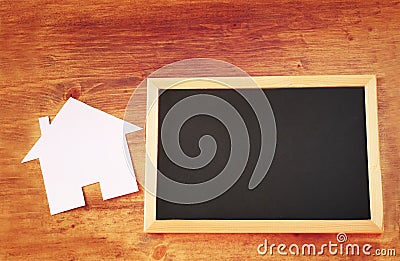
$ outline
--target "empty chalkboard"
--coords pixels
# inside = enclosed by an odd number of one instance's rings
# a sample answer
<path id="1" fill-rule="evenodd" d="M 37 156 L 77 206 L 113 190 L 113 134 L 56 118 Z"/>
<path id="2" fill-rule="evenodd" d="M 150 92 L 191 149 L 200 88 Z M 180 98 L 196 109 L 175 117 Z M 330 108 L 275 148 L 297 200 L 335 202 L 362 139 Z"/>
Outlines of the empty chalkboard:
<path id="1" fill-rule="evenodd" d="M 262 146 L 272 146 L 262 143 L 262 127 L 253 106 L 243 96 L 255 94 L 258 90 L 244 86 L 239 91 L 207 81 L 192 81 L 174 86 L 173 79 L 151 79 L 154 90 L 148 85 L 148 97 L 156 97 L 157 105 L 148 113 L 156 117 L 148 117 L 147 128 L 147 150 L 153 150 L 149 154 L 155 167 L 146 169 L 146 188 L 152 180 L 153 192 L 146 191 L 145 230 L 149 232 L 382 232 L 382 210 L 377 128 L 376 81 L 374 76 L 314 76 L 310 77 L 256 77 L 255 81 L 268 99 L 275 120 L 276 132 L 276 147 L 270 166 L 265 170 L 266 175 L 255 188 L 249 189 L 249 182 L 255 170 Z M 166 117 L 186 97 L 215 96 L 231 105 L 243 121 L 249 137 L 249 154 L 243 171 L 239 166 L 232 168 L 240 172 L 239 178 L 221 194 L 199 203 L 168 199 L 163 195 L 170 192 L 181 195 L 173 183 L 159 182 L 161 175 L 180 184 L 198 184 L 212 180 L 224 170 L 232 154 L 232 136 L 223 119 L 199 113 L 180 123 L 180 117 Z M 199 167 L 183 166 L 174 161 L 172 146 L 164 146 L 176 138 L 183 153 L 192 159 L 202 153 L 198 142 L 208 134 L 215 140 L 217 149 L 211 160 Z M 194 99 L 188 106 L 214 106 L 211 104 L 196 104 Z M 172 126 L 180 125 L 178 134 Z M 208 193 L 206 185 L 204 190 L 199 193 Z M 241 81 L 232 77 L 229 81 Z"/>

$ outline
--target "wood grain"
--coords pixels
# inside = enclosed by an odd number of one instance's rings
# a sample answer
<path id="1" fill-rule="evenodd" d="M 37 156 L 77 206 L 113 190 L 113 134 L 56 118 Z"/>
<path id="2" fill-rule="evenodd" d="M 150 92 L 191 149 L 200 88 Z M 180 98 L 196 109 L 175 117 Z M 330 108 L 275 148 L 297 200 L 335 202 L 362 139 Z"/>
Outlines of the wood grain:
<path id="1" fill-rule="evenodd" d="M 18 1 L 0 0 L 0 109 L 1 115 L 0 160 L 1 174 L 0 259 L 60 259 L 64 260 L 81 259 L 95 260 L 117 258 L 132 260 L 147 260 L 264 259 L 269 257 L 257 255 L 257 246 L 267 240 L 271 243 L 309 243 L 322 244 L 336 239 L 334 234 L 319 235 L 311 234 L 143 234 L 143 192 L 102 202 L 98 184 L 84 188 L 87 203 L 86 207 L 53 216 L 49 212 L 39 162 L 19 163 L 40 135 L 37 119 L 42 116 L 54 117 L 68 96 L 72 96 L 91 105 L 121 118 L 132 92 L 146 76 L 164 65 L 186 58 L 202 57 L 220 59 L 236 65 L 252 75 L 376 74 L 378 81 L 378 110 L 384 209 L 384 232 L 381 236 L 348 234 L 350 243 L 370 243 L 375 248 L 396 248 L 399 253 L 400 220 L 399 176 L 400 164 L 400 75 L 400 1 L 348 1 L 338 0 L 318 1 L 314 0 L 298 1 L 207 1 L 190 2 L 178 1 L 121 1 L 37 0 Z M 136 171 L 139 176 L 144 170 L 144 153 L 143 136 L 130 140 Z M 308 260 L 310 257 L 289 257 L 298 260 Z M 345 260 L 354 260 L 354 257 L 340 256 Z M 394 260 L 383 256 L 382 260 Z M 145 97 L 138 101 L 144 103 Z M 318 259 L 329 259 L 325 256 Z"/>

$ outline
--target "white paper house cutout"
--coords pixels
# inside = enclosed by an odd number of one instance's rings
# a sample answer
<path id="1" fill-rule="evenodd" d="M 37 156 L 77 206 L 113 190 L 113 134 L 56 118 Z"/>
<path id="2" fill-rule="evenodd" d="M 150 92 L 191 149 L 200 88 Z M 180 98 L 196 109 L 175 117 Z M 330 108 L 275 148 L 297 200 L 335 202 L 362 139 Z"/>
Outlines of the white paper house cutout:
<path id="1" fill-rule="evenodd" d="M 124 121 L 70 97 L 50 124 L 48 116 L 40 118 L 39 122 L 42 135 L 22 161 L 25 162 L 39 158 L 51 215 L 86 205 L 85 204 L 82 187 L 99 181 L 103 200 L 108 199 L 139 191 L 137 184 L 127 144 L 125 134 L 142 129 L 140 127 Z"/>

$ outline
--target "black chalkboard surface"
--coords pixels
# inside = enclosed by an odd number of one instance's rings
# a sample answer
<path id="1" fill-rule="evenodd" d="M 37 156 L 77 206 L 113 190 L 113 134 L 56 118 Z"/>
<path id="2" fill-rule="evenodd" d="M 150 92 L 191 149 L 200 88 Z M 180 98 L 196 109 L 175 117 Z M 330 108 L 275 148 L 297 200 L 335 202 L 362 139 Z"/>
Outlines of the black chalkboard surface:
<path id="1" fill-rule="evenodd" d="M 260 130 L 256 116 L 244 98 L 234 90 L 166 90 L 159 98 L 160 126 L 166 114 L 174 104 L 188 96 L 199 94 L 214 95 L 226 100 L 235 107 L 245 121 L 250 135 L 250 157 L 244 172 L 236 184 L 222 195 L 205 203 L 193 204 L 176 204 L 157 198 L 157 219 L 290 219 L 301 220 L 314 219 L 319 220 L 370 219 L 369 202 L 364 93 L 362 88 L 342 88 L 284 88 L 264 90 L 271 104 L 275 117 L 277 128 L 277 145 L 274 159 L 266 177 L 256 189 L 248 190 L 248 183 L 259 154 Z M 229 135 L 222 123 L 210 116 L 195 116 L 186 122 L 181 129 L 180 136 L 181 145 L 184 152 L 191 156 L 199 155 L 198 141 L 204 135 L 209 134 L 216 139 L 218 147 L 217 154 L 209 164 L 199 170 L 185 169 L 174 164 L 167 156 L 160 140 L 158 144 L 158 169 L 171 179 L 185 183 L 199 183 L 212 178 L 224 168 L 229 157 L 230 143 Z M 245 90 L 250 93 L 255 90 Z"/>
<path id="2" fill-rule="evenodd" d="M 383 228 L 383 215 L 381 177 L 379 159 L 376 84 L 376 76 L 362 75 L 358 76 L 276 76 L 254 77 L 260 88 L 242 88 L 239 93 L 234 89 L 193 81 L 181 84 L 182 79 L 148 79 L 148 118 L 146 125 L 146 143 L 149 159 L 146 163 L 146 183 L 154 190 L 148 189 L 145 193 L 145 232 L 222 232 L 235 233 L 252 232 L 335 233 L 342 232 L 365 233 L 381 233 Z M 244 122 L 249 138 L 249 156 L 239 179 L 223 193 L 207 201 L 192 203 L 172 201 L 162 196 L 171 190 L 181 199 L 181 190 L 164 182 L 165 177 L 181 184 L 199 184 L 217 178 L 230 160 L 233 141 L 227 126 L 215 117 L 200 113 L 188 118 L 181 126 L 179 120 L 168 116 L 180 101 L 203 95 L 216 97 L 226 102 L 236 110 Z M 276 145 L 272 163 L 266 171 L 267 175 L 252 189 L 249 184 L 257 164 L 262 146 L 262 127 L 252 105 L 241 95 L 261 90 L 267 96 L 274 115 L 276 130 Z M 170 158 L 171 154 L 163 144 L 164 140 L 178 140 L 180 149 L 190 158 L 198 157 L 203 149 L 199 145 L 200 140 L 207 135 L 212 136 L 216 144 L 215 156 L 207 164 L 195 169 L 180 165 Z M 214 106 L 190 99 L 190 106 Z M 200 195 L 209 191 L 196 190 Z M 179 130 L 167 126 L 179 125 Z M 189 190 L 189 197 L 196 194 Z M 229 79 L 231 83 L 241 79 Z M 155 109 L 150 104 L 156 104 Z"/>

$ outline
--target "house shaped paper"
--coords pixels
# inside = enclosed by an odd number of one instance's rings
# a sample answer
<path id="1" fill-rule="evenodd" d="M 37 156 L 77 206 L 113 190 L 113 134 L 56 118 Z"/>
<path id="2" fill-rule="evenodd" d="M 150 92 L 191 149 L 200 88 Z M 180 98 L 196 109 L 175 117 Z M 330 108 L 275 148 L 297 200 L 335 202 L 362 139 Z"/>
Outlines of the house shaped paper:
<path id="1" fill-rule="evenodd" d="M 39 139 L 22 161 L 25 162 L 39 158 L 51 215 L 86 205 L 85 204 L 82 187 L 99 181 L 103 200 L 109 199 L 138 191 L 138 188 L 125 134 L 142 129 L 137 126 L 124 121 L 70 97 L 50 124 L 48 116 L 39 119 L 41 134 Z"/>

